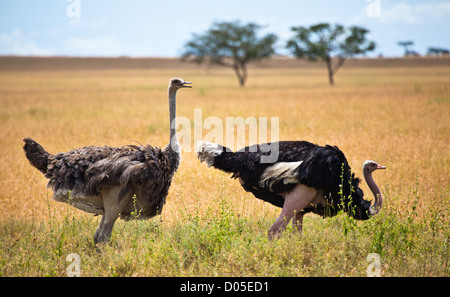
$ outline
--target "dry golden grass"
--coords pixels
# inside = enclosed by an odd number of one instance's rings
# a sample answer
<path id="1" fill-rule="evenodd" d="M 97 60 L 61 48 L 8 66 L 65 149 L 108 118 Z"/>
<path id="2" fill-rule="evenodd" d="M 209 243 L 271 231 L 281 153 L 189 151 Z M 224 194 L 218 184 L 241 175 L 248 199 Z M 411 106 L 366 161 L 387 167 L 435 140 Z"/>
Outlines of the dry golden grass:
<path id="1" fill-rule="evenodd" d="M 168 143 L 169 129 L 167 87 L 169 77 L 178 76 L 194 82 L 193 89 L 179 91 L 177 115 L 194 120 L 194 108 L 202 108 L 202 117 L 216 116 L 225 121 L 225 117 L 279 117 L 280 140 L 306 140 L 320 144 L 335 144 L 342 149 L 356 174 L 362 178 L 361 167 L 365 159 L 372 159 L 388 167 L 387 171 L 377 172 L 375 178 L 385 196 L 385 213 L 396 212 L 405 217 L 414 213 L 420 219 L 427 219 L 433 213 L 446 223 L 447 228 L 438 236 L 444 243 L 442 260 L 430 275 L 448 275 L 448 251 L 446 244 L 448 237 L 449 176 L 450 108 L 450 67 L 382 68 L 348 68 L 344 67 L 336 77 L 336 86 L 329 87 L 324 69 L 251 69 L 247 87 L 239 88 L 234 74 L 226 69 L 203 70 L 194 69 L 64 71 L 0 71 L 0 222 L 8 232 L 13 232 L 9 224 L 14 221 L 33 222 L 64 221 L 70 215 L 83 220 L 94 221 L 87 229 L 94 232 L 95 217 L 51 200 L 52 192 L 45 187 L 47 182 L 40 172 L 30 166 L 22 151 L 22 138 L 31 136 L 53 154 L 88 145 L 102 145 L 119 146 L 136 142 L 162 147 Z M 164 229 L 174 225 L 175 235 L 187 217 L 207 218 L 224 211 L 224 198 L 237 217 L 256 222 L 248 231 L 265 234 L 269 223 L 277 217 L 280 210 L 257 199 L 243 190 L 239 183 L 220 171 L 208 168 L 197 160 L 194 152 L 183 152 L 181 165 L 174 179 L 161 218 Z M 152 266 L 156 270 L 136 270 L 137 275 L 157 275 L 161 269 L 167 269 L 167 275 L 215 275 L 240 275 L 225 267 L 212 271 L 200 264 L 200 270 L 173 270 Z M 262 275 L 260 268 L 241 267 L 241 275 Z M 327 232 L 326 226 L 318 225 L 315 215 L 305 219 L 306 229 L 315 225 Z M 312 252 L 310 259 L 305 255 L 303 266 L 314 270 L 316 255 Z M 325 266 L 324 270 L 317 270 L 316 275 L 340 275 L 331 267 Z M 408 275 L 405 271 L 399 272 L 394 260 L 389 275 Z M 348 264 L 345 275 L 360 275 L 366 265 L 356 272 Z M 308 270 L 284 272 L 279 275 L 308 275 Z M 374 239 L 363 237 L 371 247 L 386 239 Z M 305 245 L 298 248 L 308 251 L 309 234 L 304 237 Z M 125 232 L 121 221 L 112 233 Z M 42 275 L 38 270 L 17 273 L 28 275 Z M 3 273 L 11 275 L 15 268 L 6 266 Z M 239 254 L 228 256 L 239 266 Z M 62 269 L 65 260 L 55 260 Z M 363 183 L 364 193 L 370 194 L 368 187 Z M 63 270 L 51 274 L 65 275 Z M 115 274 L 108 270 L 100 275 Z"/>
<path id="2" fill-rule="evenodd" d="M 361 176 L 360 168 L 364 160 L 373 159 L 387 166 L 388 170 L 377 174 L 376 179 L 381 186 L 407 191 L 414 187 L 418 176 L 423 192 L 420 206 L 425 207 L 448 200 L 449 175 L 448 166 L 449 158 L 450 68 L 443 67 L 408 69 L 344 69 L 338 74 L 336 87 L 327 86 L 324 69 L 252 70 L 247 88 L 238 88 L 235 76 L 228 71 L 178 70 L 59 72 L 0 72 L 0 127 L 0 203 L 3 221 L 13 217 L 41 220 L 47 217 L 47 197 L 51 197 L 51 191 L 46 189 L 46 181 L 39 172 L 29 165 L 22 152 L 22 138 L 31 136 L 49 151 L 54 153 L 88 145 L 106 145 L 117 146 L 138 142 L 162 147 L 168 143 L 168 110 L 166 87 L 169 77 L 176 75 L 194 81 L 194 89 L 180 91 L 178 103 L 178 115 L 194 120 L 194 108 L 202 108 L 203 121 L 208 116 L 220 117 L 225 124 L 225 117 L 280 117 L 280 140 L 307 140 L 320 144 L 336 144 L 344 151 L 352 167 Z M 237 183 L 218 171 L 209 169 L 197 161 L 194 152 L 184 152 L 180 169 L 175 177 L 163 216 L 164 220 L 169 222 L 178 215 L 180 203 L 189 209 L 200 203 L 208 203 L 212 191 L 220 184 L 234 197 L 247 200 L 246 209 L 251 212 L 264 208 L 272 209 L 244 192 Z M 64 214 L 66 207 L 50 200 L 51 206 Z"/>

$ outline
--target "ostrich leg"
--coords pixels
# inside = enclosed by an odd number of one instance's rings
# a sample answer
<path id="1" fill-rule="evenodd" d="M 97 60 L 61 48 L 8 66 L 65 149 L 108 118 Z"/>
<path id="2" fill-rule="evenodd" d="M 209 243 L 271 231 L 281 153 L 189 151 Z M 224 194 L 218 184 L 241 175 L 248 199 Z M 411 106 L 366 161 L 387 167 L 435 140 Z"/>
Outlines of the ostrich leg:
<path id="1" fill-rule="evenodd" d="M 101 192 L 103 203 L 105 213 L 104 214 L 100 221 L 99 226 L 94 236 L 94 243 L 105 242 L 109 241 L 115 221 L 119 218 L 120 214 L 120 206 L 118 200 L 118 196 L 120 192 L 121 188 L 120 186 L 116 187 L 105 189 Z M 128 199 L 124 199 L 125 201 Z"/>
<path id="2" fill-rule="evenodd" d="M 94 239 L 94 243 L 100 242 L 99 241 L 99 237 L 101 233 L 103 228 L 104 220 L 105 216 L 103 215 L 101 218 L 97 231 L 95 232 Z"/>
<path id="3" fill-rule="evenodd" d="M 303 232 L 302 231 L 303 218 L 303 214 L 301 212 L 297 211 L 294 216 L 292 223 L 293 229 L 297 231 L 299 233 Z"/>
<path id="4" fill-rule="evenodd" d="M 284 230 L 291 219 L 295 214 L 296 218 L 294 220 L 297 227 L 297 230 L 301 230 L 303 216 L 301 215 L 300 211 L 313 202 L 317 198 L 318 194 L 317 190 L 306 186 L 301 184 L 299 184 L 289 193 L 285 196 L 285 200 L 283 208 L 281 214 L 275 222 L 271 227 L 268 232 L 270 239 L 278 238 Z"/>
<path id="5" fill-rule="evenodd" d="M 105 215 L 102 219 L 102 221 L 104 217 L 104 223 L 102 227 L 102 229 L 99 235 L 98 234 L 97 242 L 108 242 L 111 236 L 112 230 L 115 222 L 119 216 L 119 214 L 117 213 L 109 213 L 105 211 Z"/>

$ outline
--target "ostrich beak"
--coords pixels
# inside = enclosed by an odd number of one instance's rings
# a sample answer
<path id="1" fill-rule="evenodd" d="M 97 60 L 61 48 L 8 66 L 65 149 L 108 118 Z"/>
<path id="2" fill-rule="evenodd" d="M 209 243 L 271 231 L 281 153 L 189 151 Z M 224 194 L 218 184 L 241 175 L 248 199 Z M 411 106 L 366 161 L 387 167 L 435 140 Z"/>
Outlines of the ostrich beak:
<path id="1" fill-rule="evenodd" d="M 376 169 L 386 169 L 386 167 L 381 165 L 378 165 Z"/>
<path id="2" fill-rule="evenodd" d="M 187 82 L 185 81 L 183 82 L 181 87 L 184 88 L 192 88 L 192 86 L 185 85 L 188 84 L 192 84 L 192 82 Z"/>

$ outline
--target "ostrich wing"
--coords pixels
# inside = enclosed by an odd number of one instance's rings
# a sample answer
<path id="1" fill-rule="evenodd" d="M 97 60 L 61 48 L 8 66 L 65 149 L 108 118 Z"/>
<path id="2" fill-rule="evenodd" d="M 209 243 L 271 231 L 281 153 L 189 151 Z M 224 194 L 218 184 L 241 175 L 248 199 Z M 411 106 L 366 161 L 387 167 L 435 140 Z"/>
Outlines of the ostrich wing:
<path id="1" fill-rule="evenodd" d="M 53 191 L 57 193 L 61 190 L 66 193 L 71 190 L 74 195 L 84 195 L 86 183 L 85 173 L 90 166 L 121 151 L 124 148 L 115 148 L 106 146 L 102 147 L 89 146 L 77 149 L 67 152 L 49 156 L 47 170 L 45 177 L 49 179 L 48 187 L 52 187 Z"/>
<path id="2" fill-rule="evenodd" d="M 304 160 L 309 150 L 315 147 L 315 144 L 305 141 L 281 141 L 283 142 L 265 144 L 266 147 L 278 148 L 278 162 L 272 163 L 261 163 L 260 159 L 262 155 L 266 155 L 270 152 L 263 152 L 260 145 L 256 145 L 244 148 L 235 153 L 229 153 L 225 152 L 213 159 L 219 164 L 214 163 L 214 167 L 218 168 L 225 171 L 229 171 L 233 172 L 232 178 L 239 178 L 242 186 L 247 192 L 251 192 L 255 197 L 270 203 L 278 207 L 282 207 L 284 203 L 283 193 L 291 191 L 295 185 L 294 184 L 276 183 L 269 188 L 265 187 L 261 187 L 260 181 L 266 169 L 270 167 L 275 166 L 281 162 L 298 162 Z"/>
<path id="3" fill-rule="evenodd" d="M 94 195 L 98 194 L 103 188 L 121 185 L 126 185 L 129 183 L 137 183 L 141 185 L 153 179 L 158 179 L 159 169 L 157 165 L 161 152 L 160 148 L 154 148 L 150 146 L 127 146 L 118 152 L 91 165 L 85 173 L 87 182 L 86 189 L 89 194 Z"/>
<path id="4" fill-rule="evenodd" d="M 86 188 L 87 192 L 92 195 L 98 194 L 103 188 L 115 186 L 119 185 L 123 187 L 120 192 L 118 198 L 119 202 L 122 200 L 133 190 L 132 194 L 136 194 L 140 206 L 143 211 L 145 216 L 150 217 L 160 213 L 164 204 L 173 176 L 178 164 L 173 160 L 159 148 L 148 145 L 149 146 L 129 146 L 127 150 L 121 151 L 92 165 L 86 172 L 86 178 L 88 181 Z"/>

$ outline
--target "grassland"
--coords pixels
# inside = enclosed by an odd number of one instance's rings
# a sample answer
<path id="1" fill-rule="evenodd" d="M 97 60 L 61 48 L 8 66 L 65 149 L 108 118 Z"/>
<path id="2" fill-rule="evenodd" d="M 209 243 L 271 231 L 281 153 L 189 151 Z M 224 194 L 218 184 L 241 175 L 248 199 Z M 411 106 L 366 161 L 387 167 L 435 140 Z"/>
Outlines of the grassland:
<path id="1" fill-rule="evenodd" d="M 226 69 L 166 68 L 151 69 L 55 70 L 6 70 L 0 71 L 0 267 L 1 276 L 66 276 L 67 254 L 78 253 L 81 258 L 81 274 L 87 276 L 365 276 L 368 263 L 365 259 L 370 252 L 381 255 L 382 276 L 449 276 L 449 200 L 450 70 L 448 66 L 418 67 L 365 67 L 343 68 L 336 77 L 336 86 L 328 87 L 324 68 L 251 68 L 247 88 L 240 88 L 232 72 Z M 166 91 L 168 79 L 174 75 L 194 81 L 194 89 L 179 91 L 178 115 L 194 120 L 194 108 L 201 108 L 203 119 L 212 115 L 223 120 L 227 117 L 279 117 L 280 140 L 304 139 L 320 144 L 336 144 L 343 150 L 357 175 L 362 176 L 360 168 L 365 159 L 373 159 L 389 168 L 374 175 L 386 199 L 380 215 L 368 221 L 358 222 L 342 214 L 326 220 L 312 214 L 305 217 L 304 231 L 300 236 L 288 229 L 280 240 L 271 242 L 266 239 L 266 231 L 280 213 L 278 209 L 253 197 L 225 174 L 199 163 L 194 152 L 183 152 L 181 165 L 175 177 L 162 215 L 150 221 L 117 222 L 114 229 L 112 243 L 95 247 L 91 239 L 99 219 L 52 200 L 44 177 L 29 165 L 22 152 L 22 139 L 29 136 L 41 143 L 50 152 L 60 152 L 88 145 L 106 145 L 117 146 L 140 142 L 164 147 L 168 142 L 168 107 Z M 364 183 L 364 193 L 371 193 Z"/>

